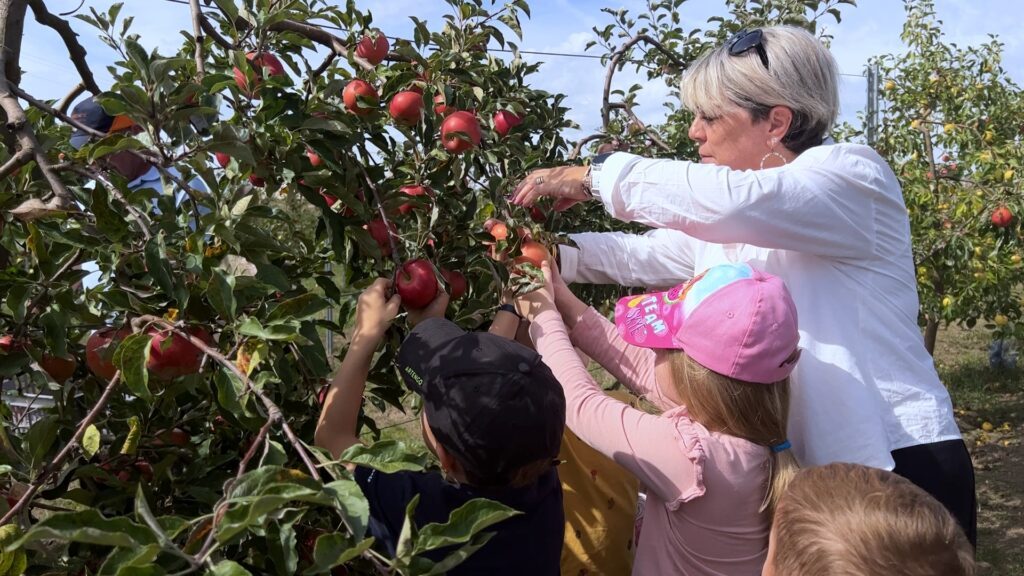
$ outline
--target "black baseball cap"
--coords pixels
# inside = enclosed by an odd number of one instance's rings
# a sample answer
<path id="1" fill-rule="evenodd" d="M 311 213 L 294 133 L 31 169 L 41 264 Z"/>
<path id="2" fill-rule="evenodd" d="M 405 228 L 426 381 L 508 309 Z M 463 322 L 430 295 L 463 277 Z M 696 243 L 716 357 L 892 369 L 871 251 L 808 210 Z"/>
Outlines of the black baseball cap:
<path id="1" fill-rule="evenodd" d="M 110 116 L 94 98 L 90 96 L 76 105 L 71 112 L 71 118 L 92 129 L 107 134 L 132 128 L 136 125 L 131 119 L 124 115 Z M 89 133 L 76 128 L 70 138 L 70 143 L 74 148 L 78 149 L 88 143 L 93 136 Z"/>
<path id="2" fill-rule="evenodd" d="M 536 352 L 512 340 L 485 332 L 467 332 L 448 320 L 432 317 L 418 324 L 403 343 L 398 354 L 397 364 L 407 386 L 422 396 L 427 423 L 438 442 L 459 461 L 471 479 L 475 479 L 483 487 L 497 487 L 510 483 L 514 473 L 524 466 L 545 459 L 557 459 L 565 423 L 565 398 L 561 385 Z"/>

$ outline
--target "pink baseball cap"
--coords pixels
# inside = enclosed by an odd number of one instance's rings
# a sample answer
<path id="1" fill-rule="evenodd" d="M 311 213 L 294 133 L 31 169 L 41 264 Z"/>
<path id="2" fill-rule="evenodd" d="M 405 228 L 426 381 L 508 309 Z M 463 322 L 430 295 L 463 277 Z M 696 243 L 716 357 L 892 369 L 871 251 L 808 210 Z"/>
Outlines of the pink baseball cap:
<path id="1" fill-rule="evenodd" d="M 797 311 L 788 289 L 780 278 L 754 269 L 746 263 L 721 265 L 710 268 L 689 281 L 667 291 L 623 298 L 615 306 L 615 325 L 626 343 L 641 347 L 659 349 L 681 349 L 702 366 L 722 375 L 747 382 L 774 383 L 790 375 L 799 357 Z"/>

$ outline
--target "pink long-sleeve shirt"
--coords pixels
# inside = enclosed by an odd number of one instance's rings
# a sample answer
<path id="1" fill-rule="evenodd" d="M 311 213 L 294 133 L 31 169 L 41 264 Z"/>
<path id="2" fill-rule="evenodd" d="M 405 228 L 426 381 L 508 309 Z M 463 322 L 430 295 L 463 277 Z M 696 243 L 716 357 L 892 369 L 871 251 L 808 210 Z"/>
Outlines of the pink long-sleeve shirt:
<path id="1" fill-rule="evenodd" d="M 592 309 L 586 310 L 575 325 L 571 338 L 558 312 L 550 309 L 537 315 L 529 329 L 537 349 L 564 388 L 567 405 L 567 425 L 579 437 L 635 474 L 647 489 L 647 502 L 633 570 L 634 575 L 665 575 L 669 574 L 739 576 L 760 574 L 766 555 L 770 522 L 767 514 L 758 512 L 767 490 L 769 449 L 729 435 L 712 432 L 690 418 L 685 407 L 675 405 L 661 393 L 655 378 L 653 350 L 631 346 L 620 338 L 613 324 Z M 649 414 L 606 396 L 590 375 L 575 350 L 574 344 L 637 394 L 642 395 L 665 411 L 659 415 Z"/>

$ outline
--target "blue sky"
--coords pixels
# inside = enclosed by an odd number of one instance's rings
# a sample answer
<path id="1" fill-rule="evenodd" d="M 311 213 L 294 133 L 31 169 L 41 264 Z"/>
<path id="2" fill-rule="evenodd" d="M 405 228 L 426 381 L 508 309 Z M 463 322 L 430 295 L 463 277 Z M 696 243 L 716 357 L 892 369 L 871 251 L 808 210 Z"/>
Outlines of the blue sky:
<path id="1" fill-rule="evenodd" d="M 826 24 L 833 37 L 832 50 L 844 75 L 842 85 L 842 119 L 854 120 L 866 102 L 866 79 L 859 77 L 869 56 L 902 50 L 899 36 L 903 22 L 903 2 L 896 0 L 859 0 L 858 8 L 845 8 L 842 24 Z M 1004 65 L 1017 84 L 1024 83 L 1024 36 L 1019 27 L 1020 0 L 936 0 L 936 8 L 949 41 L 964 45 L 987 42 L 987 34 L 996 34 L 1005 45 Z M 609 23 L 601 7 L 637 9 L 644 0 L 533 0 L 531 4 L 533 18 L 523 22 L 524 39 L 518 44 L 524 49 L 582 54 L 585 44 L 593 38 L 592 27 Z M 544 56 L 530 56 L 545 62 L 534 83 L 539 88 L 567 94 L 571 116 L 587 134 L 599 126 L 599 109 L 604 71 L 598 60 Z M 60 98 L 77 82 L 77 75 L 56 34 L 27 17 L 22 58 L 24 73 L 23 88 L 42 98 Z M 135 16 L 133 28 L 147 47 L 159 46 L 167 53 L 181 43 L 180 29 L 192 30 L 187 6 L 160 0 L 126 0 L 122 14 Z M 358 6 L 373 13 L 376 25 L 390 35 L 409 37 L 411 14 L 439 28 L 446 5 L 442 0 L 358 1 Z M 71 20 L 89 54 L 91 66 L 101 86 L 110 81 L 105 69 L 113 60 L 113 52 L 98 40 L 95 29 L 79 21 Z M 702 24 L 710 15 L 725 13 L 722 0 L 689 0 L 680 11 L 685 29 Z M 651 82 L 640 100 L 640 114 L 646 121 L 658 121 L 668 88 Z M 47 0 L 48 9 L 55 13 L 74 9 L 80 0 Z M 626 87 L 636 79 L 625 71 L 616 76 L 616 84 Z M 86 6 L 108 7 L 111 0 L 86 0 Z"/>

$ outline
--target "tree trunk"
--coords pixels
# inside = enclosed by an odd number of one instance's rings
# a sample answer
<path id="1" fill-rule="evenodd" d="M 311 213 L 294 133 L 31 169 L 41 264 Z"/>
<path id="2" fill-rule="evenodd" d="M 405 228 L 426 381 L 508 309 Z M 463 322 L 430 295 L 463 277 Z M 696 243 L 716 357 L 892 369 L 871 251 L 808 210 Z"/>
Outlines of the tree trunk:
<path id="1" fill-rule="evenodd" d="M 4 72 L 7 78 L 12 84 L 20 85 L 21 72 L 19 62 L 27 4 L 27 0 L 0 0 L 0 59 L 4 64 Z"/>
<path id="2" fill-rule="evenodd" d="M 0 70 L 12 84 L 20 84 L 20 51 L 27 5 L 27 0 L 0 0 Z M 7 120 L 6 114 L 0 108 L 0 120 L 4 120 L 0 126 L 0 135 L 9 154 L 13 154 L 17 151 L 16 139 L 11 131 L 6 128 Z"/>
<path id="3" fill-rule="evenodd" d="M 929 317 L 926 320 L 926 326 L 924 336 L 924 342 L 926 349 L 930 355 L 934 355 L 934 350 L 936 343 L 939 324 L 936 319 Z"/>

